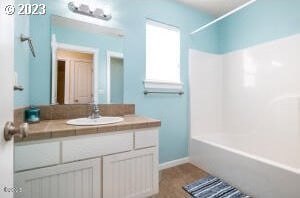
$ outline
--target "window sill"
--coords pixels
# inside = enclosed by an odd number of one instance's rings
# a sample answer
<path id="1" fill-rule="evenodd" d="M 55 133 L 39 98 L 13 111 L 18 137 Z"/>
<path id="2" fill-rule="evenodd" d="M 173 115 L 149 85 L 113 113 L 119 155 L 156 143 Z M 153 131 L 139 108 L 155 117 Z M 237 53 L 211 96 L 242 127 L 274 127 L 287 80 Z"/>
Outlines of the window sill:
<path id="1" fill-rule="evenodd" d="M 144 88 L 147 89 L 167 89 L 178 90 L 182 90 L 184 84 L 180 82 L 171 82 L 157 81 L 145 80 L 144 83 Z"/>

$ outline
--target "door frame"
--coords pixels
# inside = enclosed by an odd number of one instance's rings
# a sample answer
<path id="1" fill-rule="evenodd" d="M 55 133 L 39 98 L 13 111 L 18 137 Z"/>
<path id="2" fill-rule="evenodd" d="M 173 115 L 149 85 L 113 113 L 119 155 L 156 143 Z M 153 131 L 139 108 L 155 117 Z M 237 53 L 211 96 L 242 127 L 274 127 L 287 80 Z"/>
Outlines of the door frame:
<path id="1" fill-rule="evenodd" d="M 93 54 L 93 97 L 94 103 L 98 103 L 98 66 L 99 54 L 99 50 L 98 48 L 94 48 L 77 45 L 73 45 L 62 43 L 56 41 L 56 35 L 52 34 L 51 46 L 52 48 L 52 75 L 51 100 L 51 104 L 57 104 L 57 85 L 56 81 L 57 77 L 57 60 L 56 53 L 58 49 L 68 50 L 77 52 Z"/>
<path id="2" fill-rule="evenodd" d="M 111 102 L 111 82 L 110 84 L 111 80 L 111 58 L 116 58 L 123 59 L 124 62 L 124 57 L 123 53 L 113 51 L 109 51 L 109 50 L 105 53 L 107 54 L 106 59 L 107 57 L 107 104 L 110 104 Z M 123 66 L 124 68 L 124 64 L 123 62 Z"/>

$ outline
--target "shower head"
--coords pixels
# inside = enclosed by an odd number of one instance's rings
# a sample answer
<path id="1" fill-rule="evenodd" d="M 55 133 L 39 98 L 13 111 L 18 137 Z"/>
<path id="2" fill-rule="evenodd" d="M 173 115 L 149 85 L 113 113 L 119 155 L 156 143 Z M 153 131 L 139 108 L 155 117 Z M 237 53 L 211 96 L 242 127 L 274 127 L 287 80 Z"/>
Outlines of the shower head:
<path id="1" fill-rule="evenodd" d="M 26 36 L 22 34 L 21 34 L 20 38 L 21 42 L 29 41 L 28 42 L 28 44 L 34 58 L 35 57 L 36 57 L 34 49 L 32 42 L 32 41 L 31 37 Z"/>

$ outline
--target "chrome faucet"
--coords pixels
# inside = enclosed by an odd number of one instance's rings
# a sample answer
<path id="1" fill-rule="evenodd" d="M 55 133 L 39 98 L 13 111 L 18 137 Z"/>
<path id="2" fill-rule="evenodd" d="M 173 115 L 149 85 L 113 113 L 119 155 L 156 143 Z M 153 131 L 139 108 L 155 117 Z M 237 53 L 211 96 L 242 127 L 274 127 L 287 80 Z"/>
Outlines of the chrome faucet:
<path id="1" fill-rule="evenodd" d="M 92 109 L 89 117 L 91 119 L 95 119 L 100 118 L 100 111 L 98 105 L 94 103 L 91 104 Z"/>

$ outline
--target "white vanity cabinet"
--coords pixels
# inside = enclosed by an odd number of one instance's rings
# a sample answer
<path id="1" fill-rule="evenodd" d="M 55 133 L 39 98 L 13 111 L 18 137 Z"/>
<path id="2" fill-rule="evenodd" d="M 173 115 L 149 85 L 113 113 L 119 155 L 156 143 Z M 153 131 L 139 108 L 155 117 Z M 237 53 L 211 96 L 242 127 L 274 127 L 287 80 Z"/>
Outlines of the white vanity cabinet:
<path id="1" fill-rule="evenodd" d="M 158 193 L 158 128 L 149 128 L 129 131 L 125 131 L 76 136 L 56 139 L 52 139 L 15 144 L 15 186 L 22 189 L 22 193 L 15 193 L 15 198 L 128 198 L 140 198 L 150 196 Z"/>

